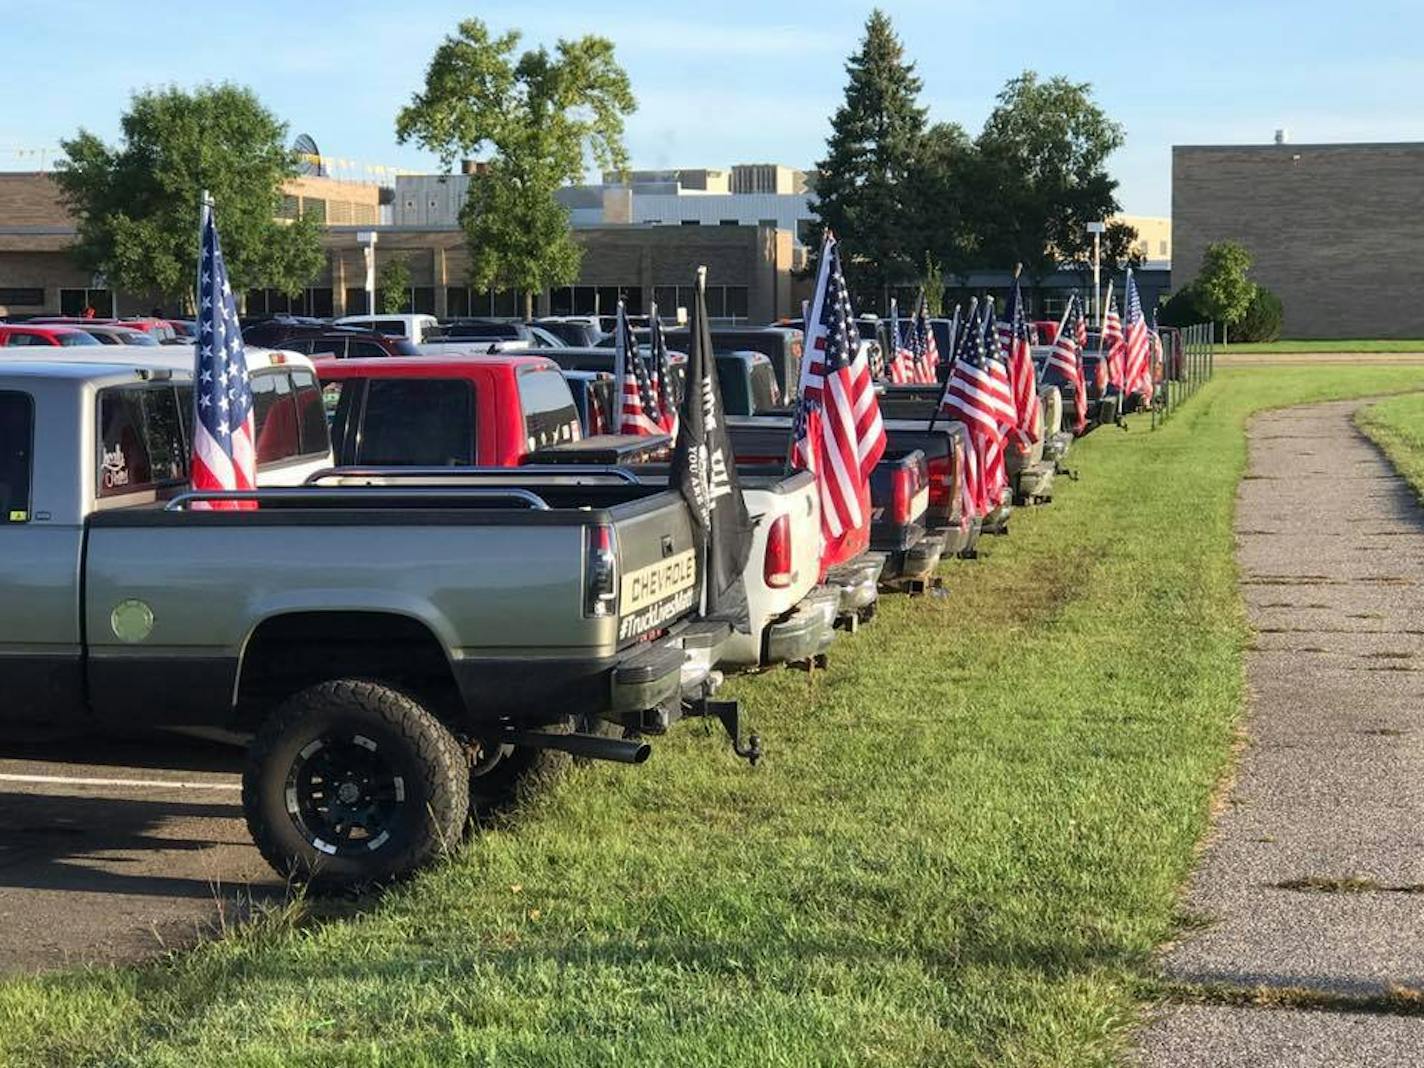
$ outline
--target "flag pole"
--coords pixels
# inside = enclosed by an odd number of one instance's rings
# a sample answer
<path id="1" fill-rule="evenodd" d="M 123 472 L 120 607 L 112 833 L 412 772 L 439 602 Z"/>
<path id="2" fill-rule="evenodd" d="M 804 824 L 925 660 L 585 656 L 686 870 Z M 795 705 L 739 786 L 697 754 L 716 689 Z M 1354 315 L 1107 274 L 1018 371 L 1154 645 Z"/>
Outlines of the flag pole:
<path id="1" fill-rule="evenodd" d="M 960 328 L 960 319 L 961 307 L 957 302 L 952 323 L 950 337 L 950 350 L 948 357 L 951 370 L 942 384 L 939 400 L 928 424 L 928 430 L 932 432 L 937 422 L 938 416 L 942 411 L 946 402 L 949 390 L 949 385 L 953 370 L 953 364 L 957 359 L 958 335 Z M 969 312 L 966 318 L 966 326 L 972 322 L 977 304 L 977 297 L 972 297 Z"/>
<path id="2" fill-rule="evenodd" d="M 1058 336 L 1060 336 L 1066 327 L 1076 296 L 1070 296 L 1069 300 L 1066 305 L 1055 336 L 1055 345 Z"/>
<path id="3" fill-rule="evenodd" d="M 699 337 L 705 328 L 706 298 L 705 299 L 707 269 L 706 265 L 699 265 L 695 275 L 694 318 L 693 328 Z M 710 555 L 710 528 L 701 533 L 702 578 L 699 602 L 699 616 L 706 617 L 709 596 L 711 563 Z M 704 464 L 698 475 L 702 486 L 701 499 L 711 502 L 710 474 Z M 703 374 L 715 374 L 715 362 L 711 368 L 706 366 L 711 353 L 704 351 L 702 355 Z M 702 384 L 693 382 L 693 388 L 697 391 L 698 403 L 702 401 Z M 689 333 L 689 350 L 695 344 L 701 344 Z"/>

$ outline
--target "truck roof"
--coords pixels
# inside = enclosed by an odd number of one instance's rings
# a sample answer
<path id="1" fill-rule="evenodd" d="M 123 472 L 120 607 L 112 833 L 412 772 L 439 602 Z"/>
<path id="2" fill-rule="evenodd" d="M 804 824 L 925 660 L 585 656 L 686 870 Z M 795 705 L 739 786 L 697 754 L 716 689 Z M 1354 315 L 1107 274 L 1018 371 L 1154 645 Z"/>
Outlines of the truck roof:
<path id="1" fill-rule="evenodd" d="M 0 374 L 8 373 L 22 364 L 48 368 L 50 377 L 82 378 L 93 374 L 113 371 L 116 366 L 152 371 L 161 370 L 190 376 L 194 366 L 193 346 L 184 344 L 158 347 L 121 345 L 97 347 L 87 346 L 77 349 L 46 349 L 43 359 L 33 355 L 22 361 L 0 357 Z M 246 346 L 245 350 L 250 369 L 283 365 L 295 365 L 315 371 L 314 365 L 307 356 L 285 350 Z M 87 373 L 72 374 L 68 369 L 83 366 L 91 368 Z M 57 373 L 60 368 L 67 369 L 62 373 Z"/>
<path id="2" fill-rule="evenodd" d="M 423 377 L 478 376 L 484 375 L 495 369 L 508 368 L 517 373 L 526 367 L 558 371 L 559 367 L 554 361 L 541 356 L 506 354 L 489 355 L 443 356 L 418 356 L 391 358 L 359 358 L 320 361 L 317 366 L 321 377 L 358 377 L 375 372 L 383 376 Z"/>

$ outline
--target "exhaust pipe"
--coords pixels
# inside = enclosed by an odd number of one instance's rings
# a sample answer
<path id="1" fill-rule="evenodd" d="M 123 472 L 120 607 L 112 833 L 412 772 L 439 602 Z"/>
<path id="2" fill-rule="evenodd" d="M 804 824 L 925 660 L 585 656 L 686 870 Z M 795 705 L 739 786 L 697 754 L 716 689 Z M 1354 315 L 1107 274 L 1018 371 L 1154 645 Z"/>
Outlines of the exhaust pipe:
<path id="1" fill-rule="evenodd" d="M 577 757 L 636 765 L 645 762 L 651 754 L 651 746 L 645 742 L 574 733 L 560 734 L 538 731 L 514 731 L 501 732 L 499 741 L 516 746 L 563 751 Z"/>

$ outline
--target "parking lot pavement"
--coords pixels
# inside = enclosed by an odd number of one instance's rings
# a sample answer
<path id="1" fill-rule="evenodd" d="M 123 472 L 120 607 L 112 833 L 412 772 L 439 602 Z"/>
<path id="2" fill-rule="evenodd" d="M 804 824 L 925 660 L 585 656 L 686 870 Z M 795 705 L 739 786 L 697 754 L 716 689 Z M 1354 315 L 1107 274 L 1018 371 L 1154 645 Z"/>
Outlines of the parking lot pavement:
<path id="1" fill-rule="evenodd" d="M 212 742 L 159 737 L 140 741 L 89 739 L 0 745 L 0 973 L 33 971 L 73 964 L 129 961 L 189 943 L 246 913 L 253 902 L 280 898 L 285 888 L 252 846 L 240 811 L 241 750 Z"/>

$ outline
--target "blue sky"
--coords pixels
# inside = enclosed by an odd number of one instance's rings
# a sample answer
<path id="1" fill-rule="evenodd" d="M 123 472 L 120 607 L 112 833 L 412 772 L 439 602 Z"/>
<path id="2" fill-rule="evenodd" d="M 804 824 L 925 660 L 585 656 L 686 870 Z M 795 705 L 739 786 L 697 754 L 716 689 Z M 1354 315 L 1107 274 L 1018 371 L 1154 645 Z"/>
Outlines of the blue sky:
<path id="1" fill-rule="evenodd" d="M 856 47 L 870 5 L 823 0 L 813 6 L 739 0 L 643 2 L 425 3 L 244 0 L 233 5 L 117 0 L 0 0 L 0 78 L 7 104 L 0 112 L 0 169 L 33 169 L 37 160 L 26 151 L 50 149 L 81 125 L 112 138 L 129 92 L 147 86 L 229 79 L 248 83 L 295 132 L 310 132 L 328 156 L 413 170 L 434 169 L 433 157 L 394 144 L 392 116 L 418 86 L 431 51 L 462 17 L 477 14 L 497 29 L 520 27 L 531 44 L 594 31 L 613 38 L 641 105 L 628 124 L 628 144 L 635 167 L 719 166 L 759 160 L 809 166 L 823 153 L 831 113 L 844 91 L 844 59 Z M 1164 3 L 914 0 L 884 3 L 924 81 L 923 99 L 935 120 L 954 120 L 977 132 L 1004 80 L 1026 68 L 1092 82 L 1100 104 L 1126 127 L 1127 144 L 1110 162 L 1126 212 L 1168 214 L 1172 143 L 1264 143 L 1280 125 L 1297 141 L 1424 140 L 1424 114 L 1417 87 L 1424 70 L 1424 4 L 1186 0 Z"/>

